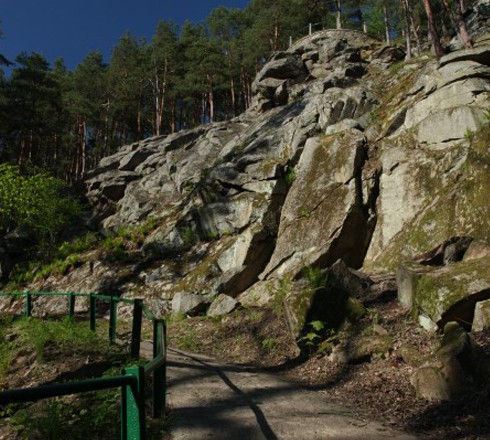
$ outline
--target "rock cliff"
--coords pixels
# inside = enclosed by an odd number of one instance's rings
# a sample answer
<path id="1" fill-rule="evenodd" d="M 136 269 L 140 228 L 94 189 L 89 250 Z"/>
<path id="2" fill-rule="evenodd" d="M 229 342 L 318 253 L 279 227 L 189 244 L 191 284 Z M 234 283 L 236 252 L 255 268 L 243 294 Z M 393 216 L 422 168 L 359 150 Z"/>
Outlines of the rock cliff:
<path id="1" fill-rule="evenodd" d="M 311 35 L 295 43 L 288 51 L 277 53 L 263 67 L 252 86 L 255 96 L 251 109 L 234 119 L 135 143 L 102 160 L 86 179 L 87 194 L 105 234 L 151 222 L 154 227 L 121 263 L 94 258 L 62 279 L 50 278 L 41 288 L 92 291 L 109 290 L 153 297 L 157 311 L 167 310 L 176 294 L 198 295 L 207 301 L 222 293 L 245 303 L 265 304 L 279 291 L 282 281 L 298 279 L 304 267 L 328 268 L 341 258 L 348 267 L 371 273 L 393 271 L 403 261 L 428 251 L 453 236 L 469 236 L 481 242 L 490 242 L 490 214 L 487 199 L 490 189 L 489 159 L 490 121 L 490 42 L 482 38 L 474 49 L 451 52 L 438 62 L 427 55 L 404 62 L 401 48 L 385 48 L 360 32 L 330 30 Z"/>

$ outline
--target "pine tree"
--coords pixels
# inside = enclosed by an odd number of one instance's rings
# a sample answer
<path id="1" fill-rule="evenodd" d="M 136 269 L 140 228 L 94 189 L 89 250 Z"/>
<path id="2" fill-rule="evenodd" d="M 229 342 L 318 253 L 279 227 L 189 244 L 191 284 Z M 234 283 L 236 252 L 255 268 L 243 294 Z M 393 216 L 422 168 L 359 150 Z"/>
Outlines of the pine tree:
<path id="1" fill-rule="evenodd" d="M 67 110 L 71 116 L 71 126 L 69 137 L 74 144 L 71 149 L 68 160 L 70 164 L 70 176 L 76 180 L 84 175 L 87 167 L 88 154 L 98 145 L 103 149 L 103 154 L 109 154 L 111 151 L 108 145 L 109 141 L 108 112 L 109 99 L 107 75 L 107 67 L 104 63 L 101 52 L 91 52 L 77 67 L 70 77 L 65 94 Z"/>
<path id="2" fill-rule="evenodd" d="M 52 116 L 56 113 L 56 108 L 60 101 L 60 97 L 56 82 L 52 78 L 48 61 L 41 55 L 34 52 L 29 55 L 23 53 L 16 58 L 17 68 L 13 70 L 6 90 L 7 100 L 7 109 L 9 116 L 7 127 L 8 147 L 12 156 L 15 156 L 16 160 L 20 165 L 30 162 L 45 166 L 50 163 L 47 145 L 55 127 Z"/>
<path id="3" fill-rule="evenodd" d="M 149 75 L 149 79 L 152 89 L 152 96 L 154 104 L 154 126 L 153 131 L 155 135 L 160 135 L 164 129 L 164 116 L 166 107 L 168 120 L 167 129 L 170 132 L 174 132 L 176 128 L 175 114 L 176 86 L 180 69 L 179 64 L 179 53 L 178 28 L 174 23 L 161 20 L 158 24 L 150 49 L 151 65 Z"/>
<path id="4" fill-rule="evenodd" d="M 439 34 L 435 22 L 432 7 L 430 0 L 422 0 L 424 5 L 428 23 L 428 27 L 429 37 L 431 40 L 434 52 L 437 58 L 440 58 L 444 53 L 440 40 Z"/>
<path id="5" fill-rule="evenodd" d="M 149 118 L 146 118 L 147 106 L 147 96 L 150 92 L 149 71 L 150 67 L 149 54 L 143 41 L 138 41 L 132 34 L 126 33 L 121 38 L 113 50 L 108 73 L 112 100 L 110 104 L 113 117 L 115 121 L 121 142 L 123 144 L 139 139 L 147 135 L 149 130 Z"/>

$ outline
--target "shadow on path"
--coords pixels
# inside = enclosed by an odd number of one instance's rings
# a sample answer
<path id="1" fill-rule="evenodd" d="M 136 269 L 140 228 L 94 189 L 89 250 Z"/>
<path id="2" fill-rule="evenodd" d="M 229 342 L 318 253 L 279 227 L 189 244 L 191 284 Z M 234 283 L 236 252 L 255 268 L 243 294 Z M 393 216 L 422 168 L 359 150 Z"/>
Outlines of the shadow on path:
<path id="1" fill-rule="evenodd" d="M 180 362 L 174 362 L 170 361 L 168 364 L 169 367 L 199 369 L 218 375 L 221 380 L 238 396 L 245 402 L 255 415 L 255 418 L 260 429 L 266 440 L 276 440 L 278 439 L 268 422 L 263 412 L 252 398 L 251 398 L 236 385 L 232 381 L 225 373 L 223 368 L 218 369 L 196 357 L 187 354 L 184 356 L 188 357 L 201 366 L 190 365 Z M 253 372 L 254 369 L 234 367 L 227 366 L 227 370 L 239 373 L 246 372 Z M 181 355 L 183 353 L 169 349 L 173 352 Z M 168 386 L 172 386 L 171 382 Z"/>
<path id="2" fill-rule="evenodd" d="M 400 440 L 412 440 L 416 438 L 401 432 L 397 432 L 368 419 L 357 409 L 330 403 L 326 394 L 310 390 L 254 367 L 244 367 L 217 362 L 207 357 L 169 349 L 167 384 L 172 440 L 189 440 L 211 438 L 215 440 L 228 440 L 232 439 L 249 440 L 303 439 L 314 440 L 332 439 L 339 440 L 380 440 L 396 438 Z"/>

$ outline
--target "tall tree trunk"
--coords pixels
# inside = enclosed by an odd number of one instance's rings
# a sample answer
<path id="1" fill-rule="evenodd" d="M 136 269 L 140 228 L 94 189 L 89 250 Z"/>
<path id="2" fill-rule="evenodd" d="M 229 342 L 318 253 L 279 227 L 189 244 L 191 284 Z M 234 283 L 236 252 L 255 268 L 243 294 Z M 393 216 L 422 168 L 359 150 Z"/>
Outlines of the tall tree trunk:
<path id="1" fill-rule="evenodd" d="M 80 167 L 80 177 L 83 177 L 85 173 L 86 163 L 86 150 L 87 134 L 87 130 L 86 119 L 82 118 L 80 130 L 81 130 L 81 141 L 80 146 L 81 150 Z"/>
<path id="2" fill-rule="evenodd" d="M 389 46 L 391 46 L 391 37 L 390 33 L 388 15 L 388 11 L 386 6 L 383 7 L 384 20 L 385 32 L 386 44 Z"/>
<path id="3" fill-rule="evenodd" d="M 20 167 L 23 164 L 25 151 L 25 140 L 23 136 L 21 134 L 20 148 L 18 160 L 17 162 Z"/>
<path id="4" fill-rule="evenodd" d="M 436 28 L 433 14 L 430 2 L 430 0 L 422 0 L 424 5 L 428 21 L 428 26 L 429 36 L 433 45 L 433 49 L 435 54 L 438 59 L 442 57 L 444 53 L 443 49 L 440 42 L 440 38 Z"/>
<path id="5" fill-rule="evenodd" d="M 419 34 L 420 30 L 420 26 L 416 26 L 413 14 L 410 15 L 412 30 L 413 28 L 413 33 L 416 41 L 417 51 L 417 56 L 420 56 L 422 51 L 421 39 Z"/>
<path id="6" fill-rule="evenodd" d="M 208 95 L 209 105 L 209 123 L 213 123 L 215 119 L 215 111 L 214 94 L 213 89 L 211 84 Z"/>
<path id="7" fill-rule="evenodd" d="M 466 48 L 473 48 L 473 42 L 467 31 L 467 30 L 463 15 L 463 11 L 461 2 L 457 2 L 457 11 L 455 14 L 446 0 L 441 0 L 451 20 L 451 22 L 460 40 Z"/>
<path id="8" fill-rule="evenodd" d="M 175 133 L 176 131 L 176 116 L 175 107 L 176 107 L 175 103 L 175 99 L 171 99 L 170 102 L 170 121 L 169 119 L 170 125 L 169 127 L 170 133 Z"/>
<path id="9" fill-rule="evenodd" d="M 279 48 L 280 27 L 280 26 L 278 18 L 275 19 L 274 30 L 273 47 L 273 51 L 277 51 Z"/>
<path id="10" fill-rule="evenodd" d="M 406 60 L 411 59 L 412 55 L 411 37 L 410 10 L 408 0 L 402 0 L 402 4 L 404 12 L 405 17 L 406 49 Z"/>
<path id="11" fill-rule="evenodd" d="M 27 153 L 27 157 L 29 160 L 30 162 L 32 159 L 33 140 L 34 138 L 33 131 L 34 130 L 30 129 L 29 141 L 28 144 Z"/>
<path id="12" fill-rule="evenodd" d="M 459 0 L 459 9 L 460 9 L 462 14 L 464 15 L 465 11 L 466 13 L 465 1 L 463 0 Z"/>
<path id="13" fill-rule="evenodd" d="M 205 124 L 206 123 L 206 119 L 207 101 L 207 95 L 206 93 L 202 93 L 201 98 L 201 113 L 200 122 L 201 124 Z"/>
<path id="14" fill-rule="evenodd" d="M 160 134 L 162 123 L 163 105 L 160 92 L 160 87 L 158 74 L 156 74 L 153 83 L 153 88 L 155 108 L 155 119 L 154 134 L 158 137 Z"/>
<path id="15" fill-rule="evenodd" d="M 236 105 L 235 86 L 235 82 L 233 78 L 234 77 L 231 77 L 230 82 L 230 91 L 231 97 L 230 95 L 231 101 L 231 116 L 234 117 L 236 116 Z"/>
<path id="16" fill-rule="evenodd" d="M 138 105 L 137 116 L 137 131 L 138 139 L 136 140 L 140 140 L 142 137 L 142 114 L 141 97 L 140 97 Z"/>
<path id="17" fill-rule="evenodd" d="M 342 30 L 341 11 L 341 2 L 340 0 L 336 0 L 335 2 L 336 10 L 336 29 L 340 30 L 341 28 Z"/>

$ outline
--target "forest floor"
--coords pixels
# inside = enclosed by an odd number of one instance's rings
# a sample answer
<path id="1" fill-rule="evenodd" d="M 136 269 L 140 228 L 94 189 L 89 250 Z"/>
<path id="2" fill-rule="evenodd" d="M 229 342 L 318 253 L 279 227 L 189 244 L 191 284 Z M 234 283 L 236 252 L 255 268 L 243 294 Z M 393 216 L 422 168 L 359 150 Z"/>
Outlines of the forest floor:
<path id="1" fill-rule="evenodd" d="M 269 309 L 241 309 L 221 319 L 198 317 L 174 320 L 169 323 L 170 346 L 195 353 L 203 354 L 227 363 L 257 368 L 261 371 L 278 375 L 316 393 L 316 398 L 328 403 L 355 406 L 371 420 L 376 420 L 388 427 L 430 439 L 479 440 L 490 439 L 490 375 L 469 381 L 464 392 L 451 402 L 432 403 L 418 397 L 410 379 L 416 369 L 404 360 L 399 350 L 404 344 L 416 347 L 421 357 L 426 357 L 438 347 L 441 337 L 427 332 L 408 316 L 396 300 L 396 292 L 389 289 L 379 291 L 364 302 L 370 313 L 358 326 L 364 330 L 351 332 L 350 337 L 354 340 L 374 326 L 384 329 L 395 341 L 392 350 L 354 364 L 336 362 L 331 355 L 312 353 L 308 356 L 301 356 L 289 332 L 280 307 L 273 307 Z M 471 334 L 479 350 L 490 357 L 490 331 Z"/>
<path id="2" fill-rule="evenodd" d="M 490 375 L 469 381 L 465 391 L 452 402 L 432 403 L 418 398 L 410 380 L 415 368 L 401 356 L 401 347 L 408 344 L 416 348 L 422 359 L 439 347 L 441 336 L 427 333 L 399 306 L 393 289 L 382 289 L 363 300 L 369 314 L 343 335 L 353 340 L 374 330 L 388 333 L 395 340 L 392 349 L 355 363 L 340 363 L 331 354 L 312 352 L 305 356 L 300 354 L 283 317 L 280 304 L 267 308 L 242 308 L 223 318 L 194 317 L 169 319 L 168 332 L 169 337 L 168 398 L 170 410 L 168 421 L 149 422 L 148 439 L 181 439 L 204 438 L 195 435 L 196 425 L 205 418 L 211 420 L 199 428 L 213 438 L 231 423 L 237 431 L 233 438 L 289 438 L 285 430 L 294 425 L 309 438 L 342 438 L 370 438 L 355 433 L 372 428 L 373 438 L 396 432 L 391 438 L 407 438 L 475 440 L 490 439 L 490 419 L 488 415 L 490 396 Z M 47 322 L 3 317 L 0 321 L 0 388 L 15 388 L 117 373 L 128 364 L 127 348 L 107 344 L 107 324 L 101 325 L 97 336 L 88 331 L 86 322 L 53 321 L 45 328 Z M 118 391 L 109 391 L 49 400 L 21 407 L 0 408 L 0 440 L 60 438 L 80 439 L 93 438 L 109 439 L 118 438 Z M 490 358 L 490 331 L 470 334 L 480 351 Z M 234 423 L 239 408 L 246 410 L 241 422 Z M 346 437 L 327 429 L 340 425 Z M 307 424 L 317 427 L 315 432 L 307 432 Z M 343 415 L 336 423 L 334 415 Z M 302 428 L 301 421 L 309 422 Z M 306 412 L 298 408 L 309 408 Z"/>

